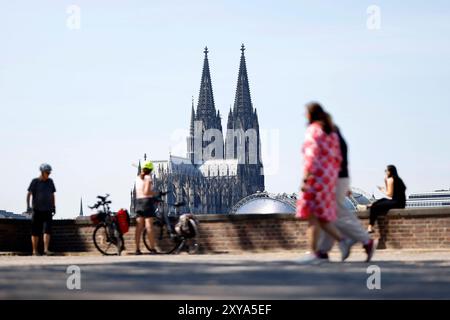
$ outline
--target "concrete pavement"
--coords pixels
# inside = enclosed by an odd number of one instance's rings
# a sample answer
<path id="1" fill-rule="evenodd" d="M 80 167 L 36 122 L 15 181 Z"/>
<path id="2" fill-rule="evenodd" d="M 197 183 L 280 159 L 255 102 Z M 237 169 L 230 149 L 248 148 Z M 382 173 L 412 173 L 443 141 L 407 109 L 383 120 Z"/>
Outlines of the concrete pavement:
<path id="1" fill-rule="evenodd" d="M 338 252 L 332 252 L 331 262 L 318 265 L 299 265 L 294 261 L 302 255 L 294 252 L 284 252 L 211 255 L 155 255 L 108 257 L 89 255 L 46 257 L 14 256 L 0 256 L 0 299 L 217 299 L 418 299 L 450 299 L 450 250 L 431 251 L 427 250 L 379 250 L 370 264 L 364 263 L 364 254 L 360 251 L 354 252 L 347 263 L 338 262 Z M 81 290 L 68 290 L 66 268 L 71 265 L 79 266 L 81 274 Z M 371 265 L 379 266 L 381 272 L 380 279 L 381 289 L 368 290 L 367 285 L 368 274 L 366 268 Z"/>

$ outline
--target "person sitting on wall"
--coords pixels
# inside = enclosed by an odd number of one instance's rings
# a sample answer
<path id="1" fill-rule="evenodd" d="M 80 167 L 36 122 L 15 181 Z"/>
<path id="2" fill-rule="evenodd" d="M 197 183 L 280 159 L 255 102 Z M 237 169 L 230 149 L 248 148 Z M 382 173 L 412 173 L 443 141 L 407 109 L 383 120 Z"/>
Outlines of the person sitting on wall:
<path id="1" fill-rule="evenodd" d="M 385 179 L 385 186 L 383 187 L 378 186 L 378 189 L 385 194 L 388 198 L 383 198 L 376 201 L 368 207 L 370 210 L 370 216 L 368 230 L 369 233 L 373 233 L 374 229 L 373 228 L 378 217 L 382 215 L 386 215 L 390 209 L 399 208 L 405 208 L 406 204 L 406 194 L 405 196 L 406 187 L 403 181 L 399 176 L 396 167 L 393 165 L 388 165 L 385 171 L 386 175 L 384 181 Z"/>

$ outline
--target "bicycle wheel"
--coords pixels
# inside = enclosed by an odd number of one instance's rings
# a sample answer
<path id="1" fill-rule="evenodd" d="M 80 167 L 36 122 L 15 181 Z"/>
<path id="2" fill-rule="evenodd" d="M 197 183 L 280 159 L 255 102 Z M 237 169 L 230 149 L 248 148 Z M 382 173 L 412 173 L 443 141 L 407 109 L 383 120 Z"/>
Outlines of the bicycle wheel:
<path id="1" fill-rule="evenodd" d="M 99 223 L 96 227 L 93 234 L 93 240 L 94 244 L 98 251 L 105 255 L 120 255 L 122 247 L 122 240 L 114 235 L 110 235 L 109 227 L 104 223 Z"/>
<path id="2" fill-rule="evenodd" d="M 194 254 L 198 254 L 199 252 L 199 244 L 195 241 L 191 241 L 190 243 L 186 244 L 186 249 L 187 253 L 192 255 Z"/>
<path id="3" fill-rule="evenodd" d="M 124 245 L 124 241 L 123 237 L 120 232 L 117 224 L 114 224 L 114 233 L 116 241 L 117 256 L 118 254 L 120 257 L 122 250 L 123 252 Z"/>
<path id="4" fill-rule="evenodd" d="M 171 238 L 166 226 L 158 222 L 154 224 L 153 230 L 156 241 L 156 247 L 157 253 L 166 254 L 170 254 L 174 252 L 179 246 L 181 244 L 181 240 L 178 238 Z M 149 242 L 146 229 L 144 229 L 143 236 L 143 241 L 147 250 L 151 251 L 151 247 L 149 246 Z"/>

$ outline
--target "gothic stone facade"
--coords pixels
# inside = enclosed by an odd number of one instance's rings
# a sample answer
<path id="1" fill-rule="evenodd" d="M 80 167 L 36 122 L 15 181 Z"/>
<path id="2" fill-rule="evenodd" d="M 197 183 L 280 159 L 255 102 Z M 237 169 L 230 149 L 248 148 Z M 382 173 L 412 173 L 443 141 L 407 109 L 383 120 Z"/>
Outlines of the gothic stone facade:
<path id="1" fill-rule="evenodd" d="M 208 48 L 204 52 L 204 61 L 198 103 L 195 111 L 193 102 L 191 112 L 190 133 L 187 139 L 187 158 L 171 156 L 166 161 L 153 161 L 155 165 L 153 177 L 156 190 L 165 190 L 169 192 L 167 200 L 169 205 L 182 200 L 188 203 L 184 210 L 194 213 L 229 213 L 234 204 L 246 196 L 265 190 L 263 168 L 261 156 L 259 125 L 257 111 L 252 105 L 244 52 L 246 48 L 242 45 L 239 71 L 234 106 L 229 112 L 227 124 L 227 132 L 224 140 L 220 113 L 215 107 L 208 57 Z M 217 139 L 225 142 L 220 150 L 214 149 L 210 152 L 205 152 L 205 147 Z M 211 129 L 221 136 L 209 139 L 204 139 L 204 133 Z M 239 132 L 250 132 L 254 135 L 239 135 Z M 132 192 L 132 201 L 135 193 Z"/>

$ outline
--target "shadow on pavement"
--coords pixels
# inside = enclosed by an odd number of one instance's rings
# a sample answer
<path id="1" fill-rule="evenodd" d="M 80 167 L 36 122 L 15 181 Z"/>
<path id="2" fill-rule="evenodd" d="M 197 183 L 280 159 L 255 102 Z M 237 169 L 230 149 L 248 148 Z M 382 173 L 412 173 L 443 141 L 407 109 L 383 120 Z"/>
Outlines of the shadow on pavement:
<path id="1" fill-rule="evenodd" d="M 5 299 L 15 298 L 66 299 L 89 298 L 138 299 L 144 298 L 171 299 L 185 295 L 184 299 L 208 298 L 213 299 L 450 299 L 450 269 L 440 261 L 413 262 L 397 261 L 382 261 L 372 263 L 379 266 L 381 271 L 381 290 L 371 290 L 367 289 L 367 280 L 370 275 L 366 272 L 369 264 L 356 262 L 346 263 L 331 262 L 318 265 L 299 265 L 291 260 L 262 262 L 242 261 L 217 262 L 191 261 L 187 262 L 155 261 L 125 262 L 105 264 L 80 265 L 82 280 L 82 290 L 75 292 L 66 289 L 66 266 L 42 266 L 0 267 L 0 298 Z"/>

